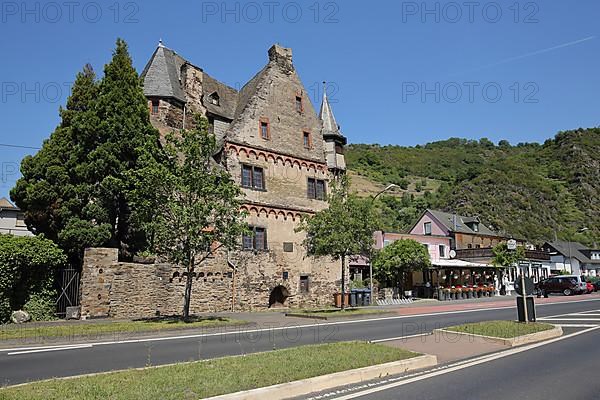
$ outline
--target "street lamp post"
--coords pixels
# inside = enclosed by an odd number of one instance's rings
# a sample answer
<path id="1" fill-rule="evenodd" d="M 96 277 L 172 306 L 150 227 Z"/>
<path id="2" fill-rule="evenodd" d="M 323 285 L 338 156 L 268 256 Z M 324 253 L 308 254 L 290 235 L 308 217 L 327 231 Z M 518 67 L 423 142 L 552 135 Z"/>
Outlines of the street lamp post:
<path id="1" fill-rule="evenodd" d="M 374 293 L 373 288 L 373 272 L 372 261 L 373 260 L 369 259 L 370 285 L 370 300 L 372 305 L 374 301 L 373 297 Z M 373 205 L 376 198 L 385 192 L 399 186 L 394 184 L 390 184 L 371 198 L 371 205 Z"/>

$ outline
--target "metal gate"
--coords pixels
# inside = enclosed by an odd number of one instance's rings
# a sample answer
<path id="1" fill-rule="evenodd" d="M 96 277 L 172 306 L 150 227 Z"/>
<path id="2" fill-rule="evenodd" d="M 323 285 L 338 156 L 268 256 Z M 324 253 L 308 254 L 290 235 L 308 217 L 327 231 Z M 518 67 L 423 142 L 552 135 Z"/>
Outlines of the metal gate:
<path id="1" fill-rule="evenodd" d="M 65 317 L 67 307 L 75 306 L 79 306 L 79 293 L 80 273 L 74 269 L 66 269 L 59 271 L 58 282 L 59 285 L 58 290 L 58 297 L 56 303 L 57 316 L 61 317 Z"/>

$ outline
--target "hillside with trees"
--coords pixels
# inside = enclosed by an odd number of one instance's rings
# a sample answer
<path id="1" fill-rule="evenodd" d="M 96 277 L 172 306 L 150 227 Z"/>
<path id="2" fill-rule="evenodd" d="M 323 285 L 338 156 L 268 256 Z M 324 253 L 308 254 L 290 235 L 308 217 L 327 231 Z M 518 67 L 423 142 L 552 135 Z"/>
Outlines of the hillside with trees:
<path id="1" fill-rule="evenodd" d="M 535 242 L 559 238 L 600 244 L 600 127 L 562 132 L 543 143 L 522 143 L 515 145 L 503 140 L 496 144 L 485 138 L 478 141 L 454 138 L 421 146 L 409 147 L 356 144 L 348 147 L 346 157 L 349 168 L 358 180 L 368 180 L 376 187 L 393 183 L 401 188 L 394 193 L 383 195 L 376 201 L 380 204 L 383 229 L 400 231 L 408 229 L 422 211 L 429 207 L 471 215 L 478 215 L 487 224 L 498 231 Z"/>

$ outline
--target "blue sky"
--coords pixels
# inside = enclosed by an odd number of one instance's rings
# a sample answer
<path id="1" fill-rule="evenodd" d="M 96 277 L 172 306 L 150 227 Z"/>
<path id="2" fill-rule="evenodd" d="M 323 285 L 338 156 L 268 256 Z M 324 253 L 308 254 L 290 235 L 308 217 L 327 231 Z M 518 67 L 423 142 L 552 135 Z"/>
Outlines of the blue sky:
<path id="1" fill-rule="evenodd" d="M 337 119 L 350 142 L 412 145 L 453 137 L 507 139 L 513 143 L 545 140 L 561 130 L 600 125 L 599 87 L 600 35 L 597 19 L 600 14 L 600 4 L 597 0 L 516 2 L 508 1 L 447 2 L 424 1 L 260 1 L 256 2 L 188 1 L 80 1 L 69 2 L 3 1 L 0 5 L 0 38 L 3 54 L 0 64 L 0 143 L 38 148 L 58 123 L 58 109 L 67 99 L 69 84 L 85 63 L 91 63 L 100 76 L 118 36 L 127 40 L 136 68 L 141 71 L 160 39 L 168 46 L 221 81 L 235 87 L 244 84 L 267 62 L 267 50 L 274 42 L 293 48 L 295 65 L 314 102 L 319 102 L 322 80 L 330 81 L 329 92 Z M 18 164 L 23 156 L 36 150 L 0 147 L 1 175 L 0 196 L 6 196 L 18 176 Z"/>

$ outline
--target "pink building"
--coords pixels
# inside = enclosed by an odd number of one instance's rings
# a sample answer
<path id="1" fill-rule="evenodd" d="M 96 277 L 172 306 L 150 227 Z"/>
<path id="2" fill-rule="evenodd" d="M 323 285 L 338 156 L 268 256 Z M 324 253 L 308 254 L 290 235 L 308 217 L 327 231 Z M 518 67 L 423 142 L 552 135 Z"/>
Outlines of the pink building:
<path id="1" fill-rule="evenodd" d="M 381 249 L 387 245 L 397 240 L 404 239 L 411 239 L 420 243 L 427 247 L 432 263 L 438 262 L 443 259 L 450 259 L 450 238 L 442 235 L 431 235 L 427 236 L 415 234 L 392 233 L 390 232 L 377 231 L 374 233 L 375 245 L 375 249 Z"/>

